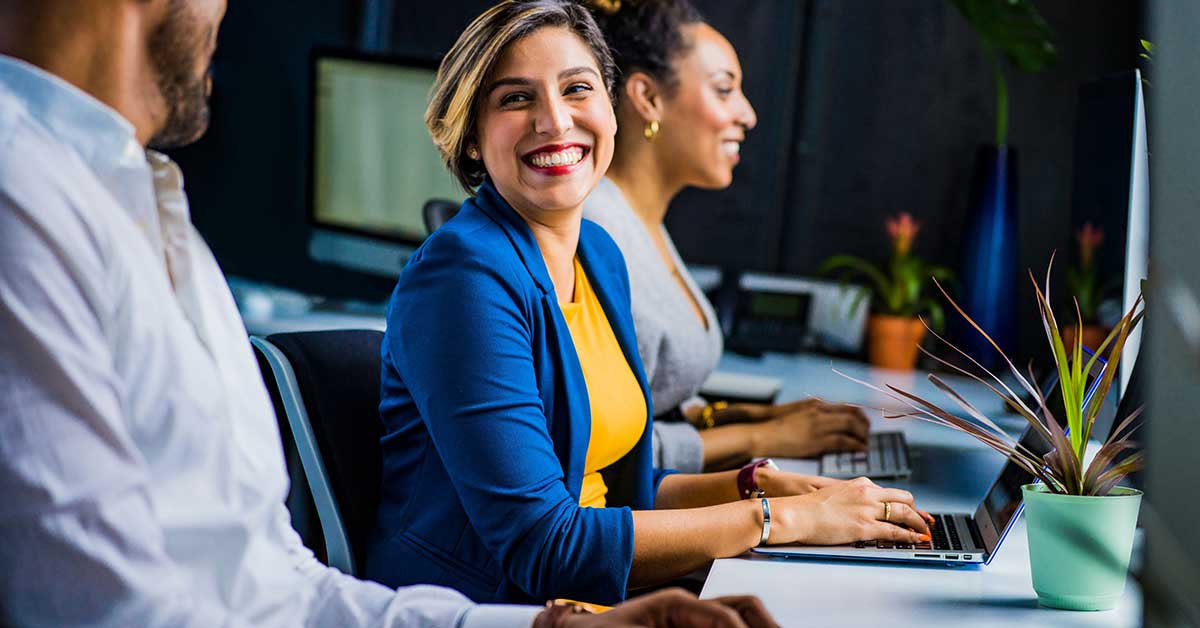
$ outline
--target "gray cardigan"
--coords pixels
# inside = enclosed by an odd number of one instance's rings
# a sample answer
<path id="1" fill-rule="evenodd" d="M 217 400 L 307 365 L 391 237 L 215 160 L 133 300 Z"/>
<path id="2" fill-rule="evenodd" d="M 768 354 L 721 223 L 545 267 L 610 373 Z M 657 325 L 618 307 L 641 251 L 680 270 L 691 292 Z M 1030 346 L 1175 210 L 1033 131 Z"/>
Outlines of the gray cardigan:
<path id="1" fill-rule="evenodd" d="M 601 225 L 620 247 L 629 272 L 632 310 L 640 353 L 649 382 L 654 415 L 658 416 L 685 405 L 698 402 L 697 393 L 702 383 L 714 369 L 723 349 L 720 328 L 711 305 L 688 272 L 665 228 L 660 228 L 673 261 L 673 268 L 664 264 L 648 232 L 617 186 L 604 177 L 584 203 L 584 217 Z M 703 465 L 702 444 L 696 430 L 689 423 L 654 421 L 654 449 L 656 466 L 690 473 L 701 472 Z M 675 271 L 679 274 L 703 312 L 706 324 L 700 322 L 674 277 Z"/>

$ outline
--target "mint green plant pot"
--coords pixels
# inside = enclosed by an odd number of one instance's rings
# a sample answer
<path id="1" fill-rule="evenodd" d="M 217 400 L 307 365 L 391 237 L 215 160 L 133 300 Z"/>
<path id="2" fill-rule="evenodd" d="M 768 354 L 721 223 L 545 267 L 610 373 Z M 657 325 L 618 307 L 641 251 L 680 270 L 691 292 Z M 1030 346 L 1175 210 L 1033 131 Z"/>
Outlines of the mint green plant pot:
<path id="1" fill-rule="evenodd" d="M 1099 611 L 1115 608 L 1123 593 L 1142 492 L 1118 486 L 1106 497 L 1061 495 L 1050 493 L 1042 483 L 1022 486 L 1033 586 L 1042 605 L 1069 610 Z"/>

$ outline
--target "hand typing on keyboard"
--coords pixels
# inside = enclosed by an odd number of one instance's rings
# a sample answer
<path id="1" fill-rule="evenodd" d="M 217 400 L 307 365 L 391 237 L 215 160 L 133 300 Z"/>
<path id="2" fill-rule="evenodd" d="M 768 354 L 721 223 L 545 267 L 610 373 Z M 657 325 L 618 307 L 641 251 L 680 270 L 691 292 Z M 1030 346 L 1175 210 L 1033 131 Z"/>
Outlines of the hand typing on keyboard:
<path id="1" fill-rule="evenodd" d="M 911 493 L 900 489 L 882 488 L 864 477 L 849 481 L 838 482 L 802 496 L 771 499 L 772 525 L 769 543 L 801 543 L 813 545 L 836 545 L 868 540 L 883 540 L 914 545 L 931 541 L 929 524 L 932 520 L 928 514 L 916 509 Z"/>
<path id="2" fill-rule="evenodd" d="M 828 452 L 855 451 L 866 451 L 869 421 L 859 407 L 846 404 L 831 403 L 814 398 L 771 406 L 763 406 L 759 417 L 761 421 L 757 436 L 759 444 L 755 452 L 755 457 L 770 457 L 809 458 Z"/>

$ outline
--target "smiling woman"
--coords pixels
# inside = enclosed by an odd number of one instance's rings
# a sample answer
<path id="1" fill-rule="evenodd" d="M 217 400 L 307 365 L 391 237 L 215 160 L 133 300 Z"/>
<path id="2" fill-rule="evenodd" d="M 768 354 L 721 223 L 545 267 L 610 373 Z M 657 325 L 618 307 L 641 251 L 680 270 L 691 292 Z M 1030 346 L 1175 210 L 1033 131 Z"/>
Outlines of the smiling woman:
<path id="1" fill-rule="evenodd" d="M 431 582 L 452 586 L 480 601 L 540 601 L 557 596 L 608 604 L 623 599 L 629 587 L 654 584 L 683 575 L 717 557 L 734 556 L 762 542 L 845 542 L 874 537 L 914 540 L 925 525 L 905 492 L 768 471 L 748 475 L 749 488 L 773 499 L 739 500 L 739 474 L 672 475 L 651 465 L 651 403 L 630 312 L 629 279 L 618 247 L 600 227 L 582 219 L 582 204 L 610 165 L 617 130 L 611 95 L 613 62 L 588 11 L 566 0 L 510 0 L 490 9 L 469 26 L 443 60 L 425 121 L 449 168 L 474 196 L 409 259 L 392 297 L 382 355 L 383 484 L 381 504 L 366 563 L 369 577 L 389 585 Z"/>
<path id="2" fill-rule="evenodd" d="M 564 28 L 543 28 L 513 44 L 493 69 L 478 111 L 478 147 L 484 168 L 501 194 L 524 218 L 540 225 L 578 225 L 580 205 L 606 171 L 612 159 L 616 121 L 607 85 L 592 49 L 574 32 Z M 475 148 L 469 140 L 468 152 Z"/>
<path id="3" fill-rule="evenodd" d="M 528 88 L 532 82 L 530 77 L 500 76 L 496 68 L 504 50 L 514 42 L 543 27 L 555 26 L 576 36 L 575 46 L 584 45 L 587 62 L 580 66 L 568 69 L 573 73 L 591 71 L 603 94 L 610 97 L 614 78 L 614 66 L 610 52 L 595 24 L 580 7 L 564 6 L 558 2 L 502 2 L 478 17 L 459 38 L 443 60 L 425 120 L 435 143 L 441 151 L 448 167 L 470 194 L 483 182 L 486 171 L 478 153 L 478 121 L 484 98 L 497 88 L 507 85 Z M 512 97 L 516 100 L 529 100 L 527 93 Z"/>

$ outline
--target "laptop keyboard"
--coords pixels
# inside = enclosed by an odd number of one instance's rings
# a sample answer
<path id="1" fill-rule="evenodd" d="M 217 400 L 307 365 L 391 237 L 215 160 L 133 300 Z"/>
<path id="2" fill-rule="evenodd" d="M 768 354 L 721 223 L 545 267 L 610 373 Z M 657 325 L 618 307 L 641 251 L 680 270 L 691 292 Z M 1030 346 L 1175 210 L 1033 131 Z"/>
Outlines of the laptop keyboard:
<path id="1" fill-rule="evenodd" d="M 821 475 L 837 478 L 849 478 L 862 476 L 873 477 L 903 477 L 911 474 L 908 456 L 908 449 L 903 432 L 876 432 L 869 435 L 867 452 L 845 452 L 825 454 L 821 460 Z"/>
<path id="2" fill-rule="evenodd" d="M 932 543 L 934 549 L 945 550 L 961 550 L 963 549 L 960 537 L 955 526 L 949 524 L 942 514 L 933 515 L 935 521 L 931 528 Z"/>
<path id="3" fill-rule="evenodd" d="M 934 523 L 931 527 L 931 541 L 912 544 L 884 540 L 874 541 L 859 541 L 853 545 L 857 548 L 866 548 L 908 550 L 948 550 L 961 551 L 963 547 L 956 527 L 950 524 L 949 517 L 939 514 L 933 514 Z"/>

